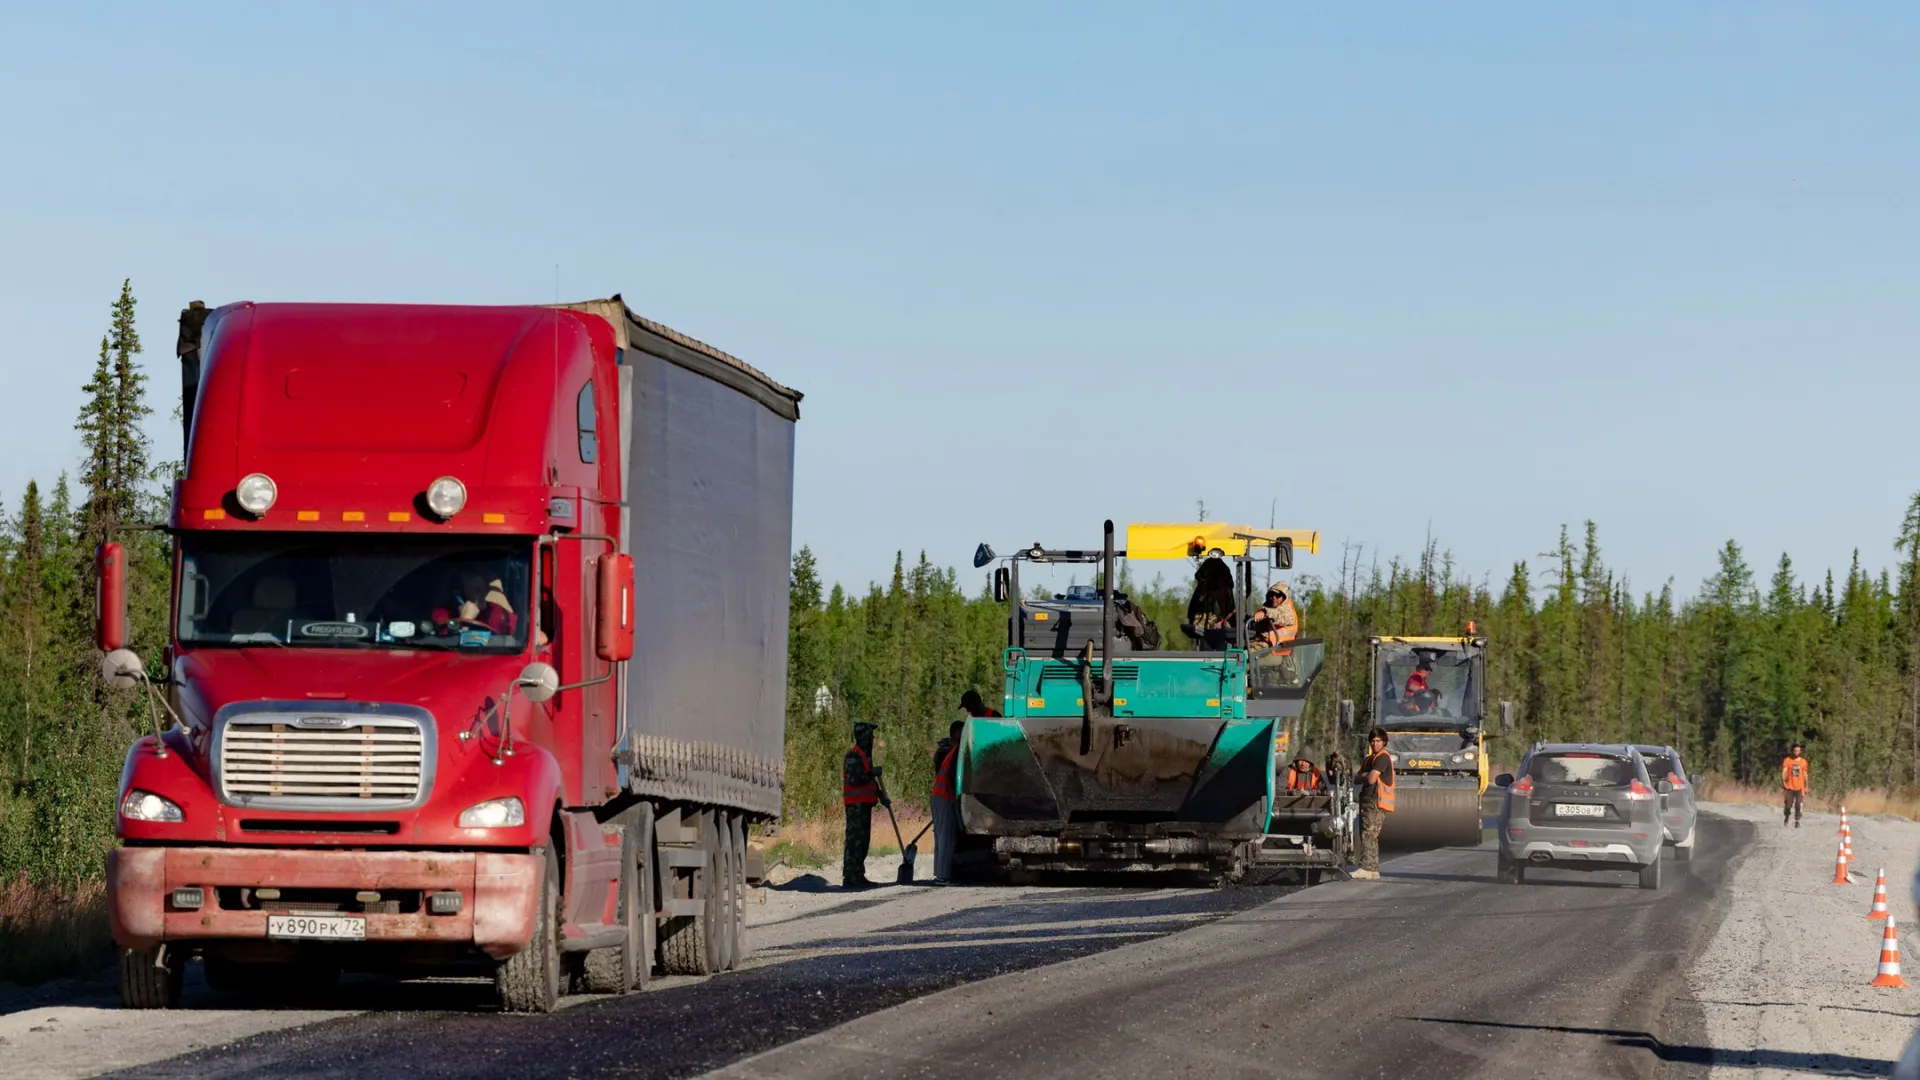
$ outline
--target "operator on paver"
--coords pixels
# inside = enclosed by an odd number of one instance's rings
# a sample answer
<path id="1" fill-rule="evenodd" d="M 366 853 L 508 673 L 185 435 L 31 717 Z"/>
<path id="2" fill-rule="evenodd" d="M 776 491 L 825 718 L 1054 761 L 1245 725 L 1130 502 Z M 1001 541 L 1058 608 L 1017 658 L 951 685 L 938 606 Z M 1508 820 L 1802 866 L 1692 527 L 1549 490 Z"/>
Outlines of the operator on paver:
<path id="1" fill-rule="evenodd" d="M 934 880 L 936 884 L 949 884 L 953 857 L 958 839 L 955 779 L 957 767 L 957 755 L 962 741 L 964 721 L 954 721 L 950 726 L 948 738 L 942 741 L 938 751 L 930 803 L 935 850 L 934 863 Z"/>
<path id="2" fill-rule="evenodd" d="M 978 690 L 969 689 L 963 695 L 959 706 L 970 716 L 975 718 L 990 717 L 997 718 L 1003 716 L 1000 712 L 986 706 Z"/>
<path id="3" fill-rule="evenodd" d="M 1325 788 L 1324 776 L 1307 757 L 1301 757 L 1294 760 L 1288 771 L 1286 782 L 1286 791 L 1290 794 L 1314 794 L 1323 792 Z"/>
<path id="4" fill-rule="evenodd" d="M 1264 604 L 1252 614 L 1249 625 L 1249 640 L 1252 645 L 1274 647 L 1293 641 L 1298 635 L 1299 620 L 1296 607 L 1290 598 L 1285 580 L 1276 580 L 1267 590 Z"/>
<path id="5" fill-rule="evenodd" d="M 1358 869 L 1350 876 L 1363 880 L 1379 879 L 1379 847 L 1386 814 L 1395 810 L 1394 770 L 1392 757 L 1387 750 L 1388 737 L 1384 729 L 1376 727 L 1369 732 L 1369 751 L 1362 761 L 1356 780 L 1360 788 L 1359 796 L 1360 832 L 1357 854 Z"/>
<path id="6" fill-rule="evenodd" d="M 1792 745 L 1789 755 L 1782 761 L 1782 782 L 1784 791 L 1783 826 L 1790 820 L 1795 828 L 1799 828 L 1802 806 L 1809 787 L 1810 775 L 1810 764 L 1803 754 L 1803 746 L 1797 743 Z"/>
<path id="7" fill-rule="evenodd" d="M 890 801 L 880 786 L 880 771 L 871 761 L 875 725 L 858 721 L 854 726 L 854 744 L 843 757 L 843 801 L 845 813 L 842 884 L 844 888 L 861 888 L 870 886 L 865 870 L 870 841 L 872 811 L 875 804 L 890 805 Z"/>

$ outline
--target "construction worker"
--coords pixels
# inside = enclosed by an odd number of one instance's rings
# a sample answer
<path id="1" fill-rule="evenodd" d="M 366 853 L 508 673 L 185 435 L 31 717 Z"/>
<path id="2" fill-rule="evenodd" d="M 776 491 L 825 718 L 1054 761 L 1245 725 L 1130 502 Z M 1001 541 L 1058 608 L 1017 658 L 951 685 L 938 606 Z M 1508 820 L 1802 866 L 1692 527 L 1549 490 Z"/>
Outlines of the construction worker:
<path id="1" fill-rule="evenodd" d="M 1358 868 L 1350 876 L 1363 880 L 1379 879 L 1379 845 L 1386 814 L 1395 810 L 1394 765 L 1387 748 L 1388 737 L 1384 729 L 1376 727 L 1369 732 L 1369 751 L 1362 761 L 1356 780 L 1359 786 L 1360 834 L 1357 855 Z"/>
<path id="2" fill-rule="evenodd" d="M 1316 794 L 1325 791 L 1325 783 L 1323 775 L 1307 757 L 1298 757 L 1292 764 L 1288 771 L 1286 781 L 1286 791 L 1290 794 Z"/>
<path id="3" fill-rule="evenodd" d="M 978 690 L 970 689 L 964 693 L 959 706 L 966 712 L 968 716 L 976 718 L 989 717 L 999 718 L 1003 715 L 998 711 L 986 706 Z"/>
<path id="4" fill-rule="evenodd" d="M 1802 806 L 1810 783 L 1810 762 L 1804 757 L 1802 744 L 1792 744 L 1789 754 L 1782 762 L 1781 773 L 1784 793 L 1783 828 L 1790 819 L 1795 828 L 1799 828 Z"/>
<path id="5" fill-rule="evenodd" d="M 859 721 L 854 726 L 854 744 L 843 757 L 843 802 L 846 817 L 843 851 L 843 888 L 864 888 L 873 884 L 867 879 L 865 869 L 870 840 L 872 810 L 875 803 L 890 806 L 890 801 L 880 785 L 881 769 L 871 764 L 875 725 Z"/>
<path id="6" fill-rule="evenodd" d="M 949 737 L 941 742 L 944 750 L 936 766 L 930 802 L 935 849 L 934 878 L 936 884 L 946 884 L 950 881 L 953 856 L 958 840 L 958 823 L 955 780 L 957 769 L 957 755 L 962 742 L 964 721 L 954 721 L 950 726 Z"/>
<path id="7" fill-rule="evenodd" d="M 1249 627 L 1249 644 L 1266 647 L 1276 647 L 1292 641 L 1298 636 L 1299 619 L 1295 606 L 1290 598 L 1285 580 L 1276 580 L 1267 591 L 1264 604 L 1251 615 Z"/>

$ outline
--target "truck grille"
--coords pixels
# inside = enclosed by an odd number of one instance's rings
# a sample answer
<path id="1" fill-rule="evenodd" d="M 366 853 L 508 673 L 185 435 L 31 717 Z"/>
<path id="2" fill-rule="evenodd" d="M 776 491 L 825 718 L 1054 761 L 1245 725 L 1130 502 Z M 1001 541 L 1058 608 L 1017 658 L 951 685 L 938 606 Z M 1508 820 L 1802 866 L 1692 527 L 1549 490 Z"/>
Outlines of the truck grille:
<path id="1" fill-rule="evenodd" d="M 220 794 L 227 803 L 246 807 L 304 809 L 370 809 L 411 806 L 425 795 L 431 762 L 428 729 L 414 719 L 373 716 L 281 716 L 234 716 L 221 727 L 217 758 Z"/>

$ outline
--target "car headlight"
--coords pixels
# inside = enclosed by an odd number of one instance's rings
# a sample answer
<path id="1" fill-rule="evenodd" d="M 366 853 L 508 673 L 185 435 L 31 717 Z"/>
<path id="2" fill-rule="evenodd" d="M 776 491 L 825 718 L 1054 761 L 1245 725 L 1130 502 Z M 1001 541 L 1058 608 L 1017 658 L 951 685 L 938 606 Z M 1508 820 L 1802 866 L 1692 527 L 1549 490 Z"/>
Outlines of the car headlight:
<path id="1" fill-rule="evenodd" d="M 525 825 L 525 811 L 521 800 L 516 797 L 506 797 L 482 802 L 468 808 L 459 815 L 457 825 L 463 828 L 499 828 Z"/>
<path id="2" fill-rule="evenodd" d="M 277 497 L 277 487 L 272 479 L 263 474 L 253 473 L 243 478 L 236 487 L 235 494 L 236 501 L 246 512 L 256 515 L 265 513 L 274 503 Z"/>
<path id="3" fill-rule="evenodd" d="M 123 818 L 134 821 L 155 822 L 180 822 L 185 818 L 182 810 L 174 803 L 153 793 L 137 789 L 130 789 L 122 800 L 120 811 Z"/>

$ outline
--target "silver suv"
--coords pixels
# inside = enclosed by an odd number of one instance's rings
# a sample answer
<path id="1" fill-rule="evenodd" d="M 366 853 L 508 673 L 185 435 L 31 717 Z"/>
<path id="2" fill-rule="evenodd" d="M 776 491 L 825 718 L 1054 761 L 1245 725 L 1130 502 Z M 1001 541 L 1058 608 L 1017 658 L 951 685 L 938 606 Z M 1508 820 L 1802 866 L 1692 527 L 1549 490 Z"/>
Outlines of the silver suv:
<path id="1" fill-rule="evenodd" d="M 1637 745 L 1660 797 L 1661 815 L 1667 845 L 1676 861 L 1689 861 L 1693 856 L 1697 841 L 1697 815 L 1690 778 L 1686 775 L 1678 750 L 1669 746 Z"/>
<path id="2" fill-rule="evenodd" d="M 1639 750 L 1628 744 L 1544 743 L 1534 745 L 1521 764 L 1518 777 L 1503 773 L 1494 782 L 1507 791 L 1499 831 L 1499 871 L 1503 881 L 1524 883 L 1528 867 L 1576 870 L 1625 870 L 1637 872 L 1641 888 L 1658 889 L 1664 833 L 1658 794 Z"/>

